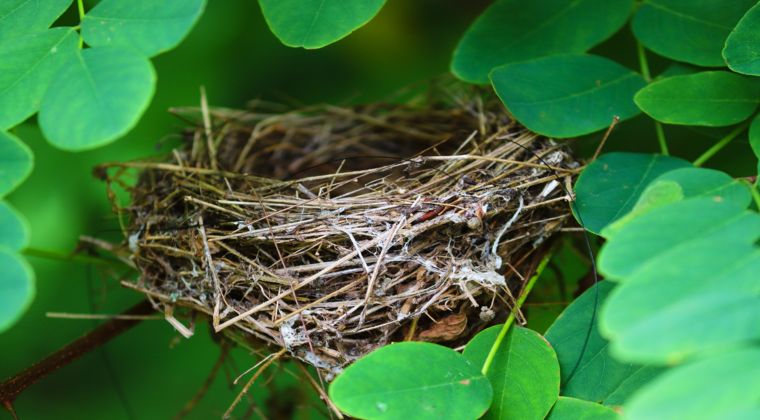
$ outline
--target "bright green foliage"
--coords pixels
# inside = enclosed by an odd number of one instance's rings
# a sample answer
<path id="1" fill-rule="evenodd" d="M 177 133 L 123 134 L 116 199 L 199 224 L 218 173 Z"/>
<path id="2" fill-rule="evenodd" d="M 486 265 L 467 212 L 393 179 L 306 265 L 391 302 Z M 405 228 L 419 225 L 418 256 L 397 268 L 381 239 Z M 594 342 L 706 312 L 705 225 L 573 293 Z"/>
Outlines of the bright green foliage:
<path id="1" fill-rule="evenodd" d="M 610 240 L 600 252 L 598 262 L 599 269 L 609 280 L 624 281 L 648 264 L 652 264 L 658 260 L 666 261 L 681 248 L 689 246 L 694 242 L 729 240 L 751 245 L 760 235 L 760 217 L 755 213 L 747 211 L 734 203 L 712 198 L 695 198 L 678 202 L 652 210 L 626 223 Z"/>
<path id="2" fill-rule="evenodd" d="M 19 213 L 8 203 L 4 201 L 0 201 L 0 248 L 15 251 L 20 251 L 28 245 L 29 239 L 29 229 L 28 224 L 24 217 Z"/>
<path id="3" fill-rule="evenodd" d="M 320 48 L 337 41 L 348 35 L 365 24 L 377 14 L 384 4 L 386 0 L 368 0 L 356 1 L 334 0 L 258 0 L 265 18 L 271 30 L 283 44 L 292 47 L 302 47 L 308 49 Z"/>
<path id="4" fill-rule="evenodd" d="M 46 29 L 69 7 L 73 0 L 2 0 L 0 3 L 0 40 L 4 41 L 9 38 L 28 33 L 32 33 Z"/>
<path id="5" fill-rule="evenodd" d="M 329 385 L 329 397 L 344 412 L 357 418 L 384 419 L 412 418 L 419 419 L 438 419 L 442 418 L 475 419 L 483 415 L 491 404 L 493 392 L 488 379 L 480 373 L 480 368 L 452 349 L 435 344 L 418 342 L 404 342 L 386 346 L 374 351 L 351 365 Z"/>
<path id="6" fill-rule="evenodd" d="M 176 47 L 188 33 L 199 18 L 205 7 L 205 0 L 132 0 L 126 2 L 122 0 L 103 0 L 86 14 L 82 22 L 82 35 L 87 44 L 94 47 L 105 46 L 113 46 L 132 47 L 149 57 L 156 55 Z"/>
<path id="7" fill-rule="evenodd" d="M 621 418 L 616 412 L 609 408 L 595 403 L 565 396 L 560 397 L 547 418 L 547 420 L 613 420 Z"/>
<path id="8" fill-rule="evenodd" d="M 751 192 L 746 184 L 735 179 L 722 172 L 710 169 L 687 167 L 670 171 L 658 177 L 649 184 L 639 198 L 633 209 L 627 214 L 604 229 L 602 233 L 605 237 L 610 238 L 623 226 L 629 221 L 652 209 L 689 198 L 702 197 L 718 197 L 723 200 L 732 202 L 745 209 L 752 200 Z"/>
<path id="9" fill-rule="evenodd" d="M 654 82 L 637 93 L 634 99 L 639 108 L 656 120 L 672 124 L 700 125 L 705 126 L 727 126 L 743 121 L 753 114 L 760 100 L 760 80 L 758 80 L 724 71 L 706 71 L 689 75 L 671 77 Z"/>
<path id="10" fill-rule="evenodd" d="M 725 65 L 721 54 L 726 38 L 744 13 L 755 4 L 756 0 L 646 0 L 633 18 L 632 27 L 635 36 L 644 46 L 665 57 L 698 65 L 712 67 Z"/>
<path id="11" fill-rule="evenodd" d="M 754 118 L 751 124 L 749 130 L 749 141 L 752 149 L 756 157 L 760 160 L 760 115 L 759 115 Z M 760 175 L 760 161 L 758 163 L 758 175 Z"/>
<path id="12" fill-rule="evenodd" d="M 100 47 L 79 51 L 58 74 L 47 91 L 41 107 L 39 119 L 43 132 L 50 142 L 65 150 L 85 150 L 106 144 L 123 135 L 135 125 L 147 107 L 154 93 L 156 76 L 149 59 L 127 48 L 109 47 Z"/>
<path id="13" fill-rule="evenodd" d="M 13 135 L 0 131 L 0 197 L 2 197 L 17 187 L 31 172 L 33 165 L 33 155 L 29 148 Z"/>
<path id="14" fill-rule="evenodd" d="M 0 267 L 2 267 L 2 275 L 0 275 L 0 333 L 4 331 L 17 321 L 30 304 L 35 294 L 34 279 L 34 272 L 24 258 L 14 252 L 4 248 L 0 248 Z"/>
<path id="15" fill-rule="evenodd" d="M 622 120 L 638 115 L 639 111 L 632 100 L 633 94 L 646 84 L 640 75 L 606 58 L 590 55 L 560 55 L 541 58 L 526 62 L 511 64 L 494 69 L 490 76 L 497 94 L 517 120 L 533 131 L 550 137 L 572 137 L 589 133 L 608 127 L 616 115 Z"/>
<path id="16" fill-rule="evenodd" d="M 659 370 L 632 364 L 619 362 L 610 355 L 608 341 L 601 336 L 597 325 L 594 306 L 599 307 L 606 299 L 615 284 L 602 281 L 594 288 L 588 290 L 571 304 L 555 321 L 546 333 L 546 339 L 551 343 L 558 355 L 562 376 L 562 395 L 593 401 L 612 406 L 621 405 L 630 394 L 649 381 Z"/>
<path id="17" fill-rule="evenodd" d="M 601 156 L 596 160 L 587 166 L 578 179 L 575 186 L 575 193 L 576 197 L 574 209 L 576 216 L 580 224 L 590 231 L 599 234 L 603 228 L 631 211 L 642 193 L 649 183 L 662 174 L 672 170 L 692 166 L 687 162 L 680 159 L 664 156 L 628 153 L 610 153 Z"/>
<path id="18" fill-rule="evenodd" d="M 517 0 L 499 0 L 489 7 L 470 27 L 460 41 L 454 53 L 451 65 L 452 72 L 461 79 L 473 83 L 487 83 L 490 70 L 501 65 L 528 60 L 554 54 L 582 53 L 609 37 L 623 26 L 632 10 L 633 2 L 629 0 L 534 0 L 529 2 Z"/>
<path id="19" fill-rule="evenodd" d="M 49 84 L 62 65 L 77 50 L 77 34 L 70 28 L 55 28 L 40 32 L 24 35 L 7 42 L 0 42 L 0 130 L 9 128 L 23 121 L 38 110 L 43 96 Z"/>
<path id="20" fill-rule="evenodd" d="M 709 358 L 697 361 L 666 373 L 640 393 L 635 395 L 625 409 L 626 418 L 634 420 L 647 420 L 655 418 L 665 420 L 679 420 L 683 419 L 698 420 L 736 418 L 750 419 L 755 417 L 738 415 L 742 413 L 758 412 L 760 397 L 760 348 L 752 347 L 719 353 Z"/>
<path id="21" fill-rule="evenodd" d="M 558 398 L 560 383 L 560 367 L 555 352 L 546 340 L 534 331 L 520 327 L 512 327 L 498 350 L 487 374 L 493 388 L 493 403 L 483 419 L 537 419 L 544 418 Z M 476 367 L 483 365 L 503 325 L 497 325 L 480 332 L 468 343 L 463 353 Z"/>
<path id="22" fill-rule="evenodd" d="M 725 46 L 722 53 L 724 58 L 730 69 L 736 72 L 751 75 L 760 76 L 760 29 L 760 2 L 749 10 L 741 19 L 726 39 Z"/>

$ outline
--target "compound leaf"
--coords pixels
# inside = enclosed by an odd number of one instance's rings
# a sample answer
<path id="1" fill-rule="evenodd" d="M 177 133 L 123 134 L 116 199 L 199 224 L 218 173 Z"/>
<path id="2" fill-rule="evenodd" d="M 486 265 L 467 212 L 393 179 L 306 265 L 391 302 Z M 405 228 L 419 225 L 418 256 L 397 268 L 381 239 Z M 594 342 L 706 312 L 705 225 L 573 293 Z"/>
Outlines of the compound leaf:
<path id="1" fill-rule="evenodd" d="M 636 94 L 634 100 L 640 109 L 653 118 L 664 123 L 690 125 L 715 126 L 733 125 L 746 119 L 753 114 L 760 100 L 760 81 L 725 71 L 707 71 L 698 73 L 667 78 L 651 83 Z"/>
<path id="2" fill-rule="evenodd" d="M 560 383 L 560 367 L 555 352 L 546 340 L 534 331 L 520 327 L 512 327 L 497 352 L 487 374 L 494 391 L 493 403 L 483 419 L 511 419 L 544 418 L 558 398 Z M 468 343 L 463 353 L 476 367 L 483 365 L 503 325 L 496 325 L 480 332 Z"/>
<path id="3" fill-rule="evenodd" d="M 575 215 L 580 224 L 590 231 L 599 234 L 603 228 L 631 211 L 646 187 L 657 177 L 671 170 L 692 166 L 689 162 L 680 159 L 658 155 L 627 153 L 610 153 L 601 156 L 586 167 L 579 177 L 575 185 L 575 192 L 576 198 L 574 208 Z"/>
<path id="4" fill-rule="evenodd" d="M 29 230 L 28 223 L 23 216 L 19 213 L 8 203 L 4 201 L 0 201 L 0 247 L 12 251 L 20 251 L 28 245 L 29 241 Z"/>
<path id="5" fill-rule="evenodd" d="M 21 316 L 26 310 L 32 301 L 35 294 L 34 277 L 34 272 L 26 260 L 16 253 L 7 249 L 0 248 L 0 267 L 2 267 L 2 276 L 0 276 L 0 333 L 11 327 Z"/>
<path id="6" fill-rule="evenodd" d="M 562 395 L 601 403 L 613 406 L 621 405 L 628 396 L 658 373 L 655 369 L 618 361 L 611 356 L 608 341 L 600 335 L 597 320 L 596 310 L 606 299 L 614 287 L 613 283 L 602 281 L 597 286 L 586 291 L 569 306 L 563 312 L 555 321 L 546 332 L 546 339 L 551 343 L 558 355 L 562 377 Z"/>
<path id="7" fill-rule="evenodd" d="M 726 38 L 744 13 L 755 4 L 757 0 L 645 0 L 632 20 L 632 28 L 635 36 L 642 44 L 656 53 L 671 59 L 707 67 L 726 66 L 721 54 Z"/>
<path id="8" fill-rule="evenodd" d="M 120 47 L 96 47 L 79 51 L 63 66 L 45 94 L 40 111 L 39 120 L 43 133 L 52 144 L 66 150 L 86 150 L 106 144 L 125 134 L 135 125 L 147 107 L 154 93 L 156 77 L 152 65 L 146 57 L 131 49 Z"/>
<path id="9" fill-rule="evenodd" d="M 655 419 L 670 420 L 691 419 L 698 420 L 732 418 L 755 418 L 751 416 L 743 417 L 737 413 L 757 413 L 757 406 L 760 399 L 760 347 L 750 347 L 715 354 L 711 357 L 672 369 L 664 374 L 633 396 L 625 408 L 626 418 L 636 420 Z"/>
<path id="10" fill-rule="evenodd" d="M 749 75 L 760 76 L 760 30 L 760 2 L 749 10 L 741 19 L 726 40 L 722 54 L 730 69 L 736 72 Z"/>
<path id="11" fill-rule="evenodd" d="M 31 172 L 33 165 L 33 156 L 31 150 L 17 138 L 10 134 L 0 131 L 0 197 L 4 196 L 22 183 Z"/>
<path id="12" fill-rule="evenodd" d="M 11 37 L 43 30 L 49 27 L 71 4 L 73 0 L 4 0 L 0 2 L 0 40 L 4 40 Z"/>
<path id="13" fill-rule="evenodd" d="M 451 67 L 452 72 L 461 79 L 473 83 L 486 83 L 491 70 L 500 65 L 528 60 L 554 54 L 582 53 L 611 36 L 623 26 L 632 10 L 633 3 L 629 0 L 576 0 L 572 1 L 556 0 L 535 0 L 528 2 L 517 0 L 500 0 L 491 5 L 469 28 L 460 41 L 454 52 Z"/>
<path id="14" fill-rule="evenodd" d="M 560 397 L 547 418 L 547 420 L 613 420 L 621 418 L 616 412 L 609 408 L 596 403 L 575 398 L 562 396 Z"/>
<path id="15" fill-rule="evenodd" d="M 271 30 L 284 45 L 292 47 L 302 47 L 308 49 L 320 48 L 337 41 L 348 35 L 368 22 L 377 14 L 384 4 L 386 0 L 368 0 L 356 1 L 334 0 L 258 0 L 265 18 Z"/>
<path id="16" fill-rule="evenodd" d="M 587 134 L 608 127 L 616 115 L 622 120 L 638 115 L 639 111 L 632 100 L 633 96 L 645 83 L 640 75 L 606 58 L 589 55 L 558 55 L 497 67 L 490 75 L 493 85 L 499 97 L 516 119 L 536 133 L 554 137 L 571 137 Z"/>
<path id="17" fill-rule="evenodd" d="M 413 416 L 418 419 L 431 419 L 450 418 L 475 419 L 483 415 L 491 404 L 493 392 L 488 379 L 480 373 L 480 368 L 452 349 L 431 343 L 415 342 L 403 342 L 382 347 L 353 363 L 329 385 L 329 397 L 344 412 L 354 417 L 377 419 L 395 419 Z"/>
<path id="18" fill-rule="evenodd" d="M 134 0 L 126 2 L 122 0 L 103 0 L 88 12 L 82 21 L 82 35 L 86 43 L 91 46 L 113 46 L 132 47 L 149 57 L 169 50 L 177 46 L 186 36 L 202 14 L 206 4 L 206 0 Z"/>
<path id="19" fill-rule="evenodd" d="M 23 121 L 37 111 L 48 86 L 62 65 L 77 49 L 77 36 L 75 31 L 70 28 L 54 28 L 45 31 L 16 37 L 9 41 L 0 43 L 0 130 L 9 128 Z"/>

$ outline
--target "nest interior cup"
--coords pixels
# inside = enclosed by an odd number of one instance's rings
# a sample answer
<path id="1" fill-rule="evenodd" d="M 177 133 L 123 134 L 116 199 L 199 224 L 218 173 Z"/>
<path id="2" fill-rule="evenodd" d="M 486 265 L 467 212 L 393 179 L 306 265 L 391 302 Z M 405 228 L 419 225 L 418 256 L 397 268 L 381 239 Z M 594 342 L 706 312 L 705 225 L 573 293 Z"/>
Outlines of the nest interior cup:
<path id="1" fill-rule="evenodd" d="M 566 192 L 578 165 L 561 145 L 526 130 L 511 120 L 498 101 L 486 93 L 470 91 L 431 95 L 401 105 L 379 104 L 351 107 L 320 106 L 292 111 L 201 109 L 182 112 L 194 125 L 184 132 L 185 143 L 164 160 L 109 164 L 105 171 L 109 186 L 120 185 L 130 190 L 131 204 L 116 209 L 129 217 L 125 229 L 131 261 L 139 270 L 139 279 L 123 283 L 147 296 L 170 319 L 190 312 L 207 314 L 216 330 L 300 359 L 332 375 L 352 361 L 386 343 L 412 339 L 458 346 L 484 327 L 503 319 L 544 249 L 545 241 L 570 218 Z M 137 182 L 126 180 L 137 170 Z"/>

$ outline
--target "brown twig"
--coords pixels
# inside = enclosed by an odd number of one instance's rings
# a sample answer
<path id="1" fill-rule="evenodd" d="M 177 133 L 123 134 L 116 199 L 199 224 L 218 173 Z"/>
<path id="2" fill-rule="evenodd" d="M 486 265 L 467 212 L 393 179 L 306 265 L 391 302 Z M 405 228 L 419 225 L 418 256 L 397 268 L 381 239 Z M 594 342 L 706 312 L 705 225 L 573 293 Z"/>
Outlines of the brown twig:
<path id="1" fill-rule="evenodd" d="M 0 402 L 12 413 L 12 405 L 15 399 L 27 388 L 46 376 L 67 365 L 87 353 L 101 346 L 141 322 L 141 319 L 112 319 L 105 322 L 94 329 L 23 371 L 13 376 L 0 384 Z M 151 314 L 154 310 L 148 301 L 144 300 L 125 311 L 121 315 L 132 316 L 139 316 Z"/>

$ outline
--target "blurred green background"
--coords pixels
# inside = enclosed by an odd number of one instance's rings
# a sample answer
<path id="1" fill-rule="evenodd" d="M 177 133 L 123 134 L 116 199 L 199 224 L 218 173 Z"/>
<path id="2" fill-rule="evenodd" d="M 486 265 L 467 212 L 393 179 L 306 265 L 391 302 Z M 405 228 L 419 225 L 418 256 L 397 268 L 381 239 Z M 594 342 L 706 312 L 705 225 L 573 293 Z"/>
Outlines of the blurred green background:
<path id="1" fill-rule="evenodd" d="M 138 126 L 128 136 L 105 148 L 76 154 L 55 150 L 44 141 L 33 121 L 18 127 L 14 132 L 32 146 L 37 162 L 32 176 L 8 199 L 31 221 L 32 248 L 66 255 L 73 251 L 81 234 L 119 241 L 117 226 L 105 194 L 105 185 L 91 176 L 92 166 L 107 161 L 136 159 L 166 152 L 166 138 L 183 126 L 181 121 L 165 112 L 169 107 L 199 104 L 199 86 L 206 86 L 211 106 L 242 107 L 250 100 L 259 98 L 288 103 L 352 103 L 382 99 L 402 87 L 446 73 L 451 52 L 469 23 L 488 5 L 489 1 L 421 0 L 390 0 L 374 20 L 347 38 L 321 50 L 310 51 L 283 47 L 268 30 L 255 0 L 210 0 L 203 18 L 180 47 L 153 60 L 159 77 L 155 99 Z M 218 358 L 219 349 L 205 326 L 199 326 L 191 340 L 182 339 L 165 321 L 145 321 L 104 348 L 117 382 L 113 381 L 101 352 L 94 352 L 29 388 L 15 403 L 21 419 L 169 418 L 175 415 L 200 387 Z M 93 321 L 46 318 L 45 312 L 118 313 L 141 299 L 132 292 L 121 288 L 116 280 L 118 274 L 78 263 L 30 257 L 37 274 L 37 296 L 31 308 L 17 325 L 0 336 L 0 377 L 5 378 L 24 368 L 93 327 Z M 317 418 L 325 411 L 311 389 L 292 377 L 272 369 L 278 380 L 252 388 L 251 394 L 256 405 L 283 407 L 271 418 Z M 256 357 L 236 348 L 232 353 L 233 366 L 226 366 L 189 418 L 219 418 L 242 387 L 229 388 L 225 370 L 234 376 L 256 363 Z M 609 140 L 608 149 L 657 151 L 652 122 L 640 117 L 622 124 Z M 722 132 L 698 132 L 667 127 L 668 140 L 676 155 L 693 158 L 706 149 Z M 755 167 L 745 137 L 732 144 L 710 163 L 735 175 L 750 175 Z M 638 71 L 632 36 L 627 28 L 596 50 Z M 577 144 L 581 154 L 594 149 L 600 134 L 581 139 Z M 242 403 L 235 415 L 244 415 L 249 404 Z M 540 314 L 542 327 L 552 319 Z M 656 57 L 652 57 L 652 68 L 660 71 Z"/>

